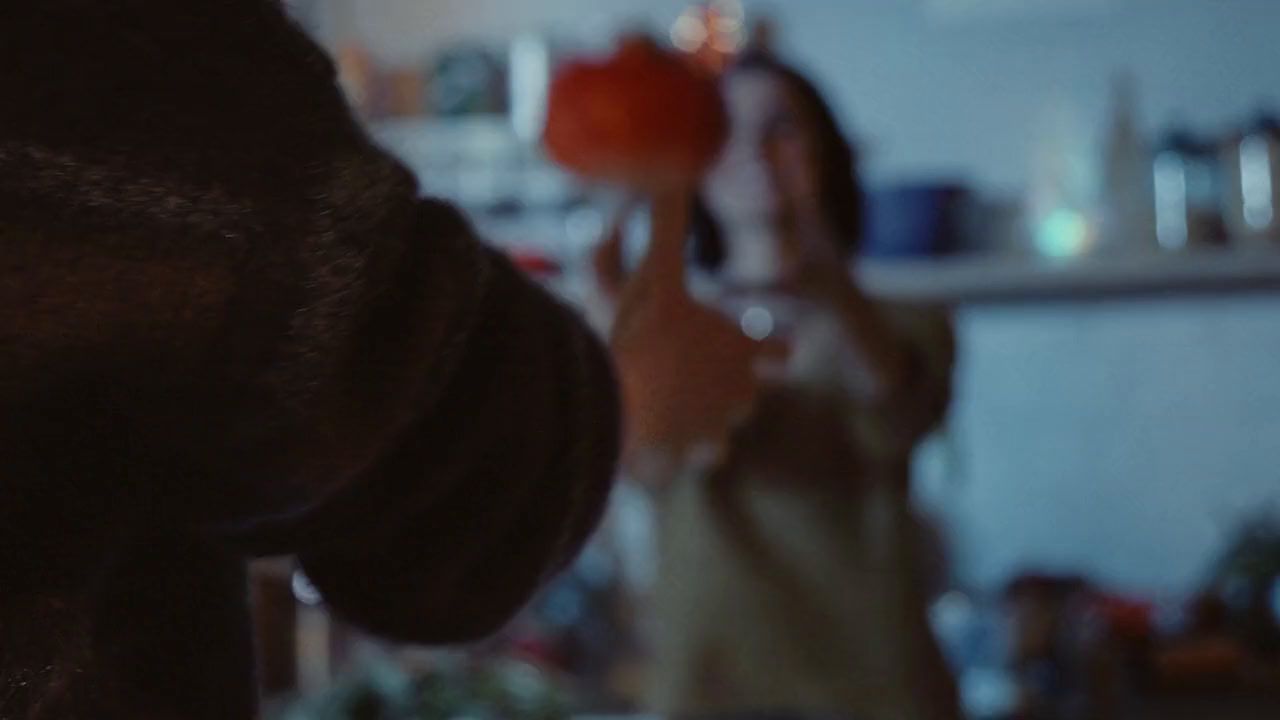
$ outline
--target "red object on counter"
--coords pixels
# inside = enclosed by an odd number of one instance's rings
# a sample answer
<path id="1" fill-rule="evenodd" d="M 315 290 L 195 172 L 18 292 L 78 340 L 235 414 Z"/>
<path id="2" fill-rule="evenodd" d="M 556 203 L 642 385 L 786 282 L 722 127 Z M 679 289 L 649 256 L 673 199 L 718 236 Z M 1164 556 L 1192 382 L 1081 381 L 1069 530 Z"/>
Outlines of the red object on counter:
<path id="1" fill-rule="evenodd" d="M 1110 630 L 1115 635 L 1129 639 L 1143 639 L 1151 636 L 1154 631 L 1154 605 L 1147 601 L 1106 594 L 1096 594 L 1094 601 L 1095 607 L 1106 621 Z"/>
<path id="2" fill-rule="evenodd" d="M 512 262 L 523 271 L 535 277 L 544 277 L 558 275 L 562 270 L 560 264 L 553 259 L 544 254 L 529 250 L 514 250 L 509 253 Z"/>
<path id="3" fill-rule="evenodd" d="M 686 59 L 662 50 L 646 37 L 625 38 L 615 54 L 601 61 L 579 60 L 564 64 L 551 85 L 544 141 L 551 158 L 571 171 L 591 179 L 644 187 L 657 183 L 691 184 L 699 179 L 720 152 L 729 121 L 714 78 L 692 67 Z"/>

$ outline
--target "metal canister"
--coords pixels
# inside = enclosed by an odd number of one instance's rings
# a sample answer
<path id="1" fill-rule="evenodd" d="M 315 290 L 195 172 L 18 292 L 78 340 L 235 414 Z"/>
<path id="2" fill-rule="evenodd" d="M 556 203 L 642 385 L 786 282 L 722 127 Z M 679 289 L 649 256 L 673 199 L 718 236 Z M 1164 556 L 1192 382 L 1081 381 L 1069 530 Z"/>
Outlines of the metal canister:
<path id="1" fill-rule="evenodd" d="M 1273 245 L 1280 241 L 1280 121 L 1274 115 L 1261 115 L 1249 128 L 1231 139 L 1224 151 L 1223 162 L 1227 181 L 1226 220 L 1233 241 L 1248 245 Z"/>

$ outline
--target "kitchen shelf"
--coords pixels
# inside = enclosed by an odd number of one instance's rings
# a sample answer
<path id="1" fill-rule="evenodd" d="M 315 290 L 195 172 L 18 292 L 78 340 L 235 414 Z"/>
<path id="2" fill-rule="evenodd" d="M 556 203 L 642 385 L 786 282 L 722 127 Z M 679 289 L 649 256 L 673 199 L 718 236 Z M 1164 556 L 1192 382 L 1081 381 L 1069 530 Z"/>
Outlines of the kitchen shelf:
<path id="1" fill-rule="evenodd" d="M 956 304 L 1021 302 L 1043 300 L 1084 300 L 1132 296 L 1147 296 L 1280 290 L 1280 250 L 1211 250 L 1088 258 L 1057 261 L 1031 258 L 999 258 L 977 255 L 904 260 L 892 259 L 870 259 L 862 261 L 857 271 L 862 287 L 875 296 L 894 301 Z"/>
<path id="2" fill-rule="evenodd" d="M 1059 260 L 1031 257 L 964 255 L 923 259 L 870 259 L 860 262 L 858 273 L 863 287 L 872 294 L 888 300 L 954 304 L 1031 302 L 1044 300 L 1077 301 L 1118 297 L 1280 290 L 1280 244 L 1164 253 L 1154 251 L 1122 256 L 1101 256 Z M 441 195 L 471 211 L 488 237 L 501 244 L 549 245 L 559 235 L 565 207 L 581 193 L 571 178 L 543 160 L 535 148 L 520 141 L 503 115 L 454 118 L 410 118 L 377 122 L 370 128 L 376 138 L 416 172 L 426 192 Z M 485 209 L 501 199 L 520 199 L 521 214 L 511 218 L 488 217 Z"/>

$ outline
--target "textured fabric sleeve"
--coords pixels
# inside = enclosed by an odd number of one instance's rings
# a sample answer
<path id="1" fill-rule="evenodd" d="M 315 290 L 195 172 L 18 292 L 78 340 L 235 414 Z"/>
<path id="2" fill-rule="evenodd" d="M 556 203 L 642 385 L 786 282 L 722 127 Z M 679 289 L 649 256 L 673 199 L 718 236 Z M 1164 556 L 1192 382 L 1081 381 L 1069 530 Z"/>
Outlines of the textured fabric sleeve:
<path id="1" fill-rule="evenodd" d="M 0 113 L 0 450 L 7 461 L 0 494 L 0 588 L 81 585 L 133 536 L 193 532 L 239 543 L 249 552 L 296 552 L 337 610 L 375 630 L 411 639 L 450 640 L 490 630 L 569 557 L 592 526 L 608 489 L 617 446 L 617 402 L 607 358 L 582 322 L 479 243 L 456 210 L 419 198 L 414 176 L 370 142 L 342 99 L 329 58 L 289 21 L 277 0 L 50 0 L 0 4 L 0 79 L 9 97 Z"/>
<path id="2" fill-rule="evenodd" d="M 307 574 L 338 614 L 372 631 L 416 642 L 446 643 L 476 639 L 500 627 L 529 597 L 534 590 L 571 560 L 603 512 L 618 447 L 618 403 L 604 350 L 570 313 L 518 274 L 503 260 L 493 257 L 493 275 L 473 328 L 459 349 L 452 373 L 437 402 L 404 433 L 396 447 L 363 478 L 327 501 L 294 532 L 294 543 Z"/>

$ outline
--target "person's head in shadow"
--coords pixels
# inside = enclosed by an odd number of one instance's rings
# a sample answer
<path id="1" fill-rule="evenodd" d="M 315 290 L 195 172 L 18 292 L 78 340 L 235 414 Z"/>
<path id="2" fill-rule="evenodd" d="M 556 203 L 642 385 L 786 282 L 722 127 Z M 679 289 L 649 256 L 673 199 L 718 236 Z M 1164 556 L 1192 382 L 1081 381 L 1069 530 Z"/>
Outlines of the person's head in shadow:
<path id="1" fill-rule="evenodd" d="M 862 233 L 863 202 L 855 151 L 818 88 L 798 70 L 766 52 L 751 51 L 731 66 L 722 77 L 722 88 L 731 131 L 721 155 L 703 182 L 701 197 L 695 207 L 691 251 L 697 266 L 708 271 L 721 271 L 732 278 L 748 282 L 776 280 L 791 273 L 802 260 L 801 245 L 817 232 L 834 245 L 840 258 L 856 252 Z"/>

